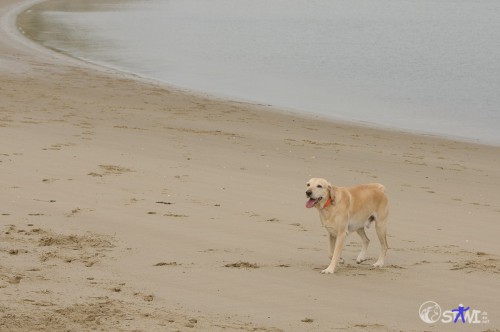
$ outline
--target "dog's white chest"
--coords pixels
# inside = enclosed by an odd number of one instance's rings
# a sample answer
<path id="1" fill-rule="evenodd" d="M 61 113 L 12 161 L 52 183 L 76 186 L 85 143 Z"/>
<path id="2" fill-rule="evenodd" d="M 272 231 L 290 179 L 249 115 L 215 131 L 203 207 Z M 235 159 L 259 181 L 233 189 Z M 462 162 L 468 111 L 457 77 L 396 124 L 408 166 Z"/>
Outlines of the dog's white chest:
<path id="1" fill-rule="evenodd" d="M 322 224 L 326 229 L 331 235 L 336 237 L 338 233 L 338 226 L 334 218 L 332 218 L 328 215 L 321 215 L 321 217 L 320 219 Z"/>

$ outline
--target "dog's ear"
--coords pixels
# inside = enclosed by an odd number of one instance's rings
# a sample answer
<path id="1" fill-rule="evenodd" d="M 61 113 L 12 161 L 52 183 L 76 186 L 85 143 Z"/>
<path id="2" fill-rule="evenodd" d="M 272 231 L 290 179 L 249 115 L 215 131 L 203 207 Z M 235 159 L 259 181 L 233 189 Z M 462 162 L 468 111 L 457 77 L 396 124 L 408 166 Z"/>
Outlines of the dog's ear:
<path id="1" fill-rule="evenodd" d="M 329 183 L 328 188 L 330 197 L 332 201 L 338 201 L 340 197 L 336 197 L 339 195 L 336 195 L 337 188 L 334 186 L 330 184 Z"/>

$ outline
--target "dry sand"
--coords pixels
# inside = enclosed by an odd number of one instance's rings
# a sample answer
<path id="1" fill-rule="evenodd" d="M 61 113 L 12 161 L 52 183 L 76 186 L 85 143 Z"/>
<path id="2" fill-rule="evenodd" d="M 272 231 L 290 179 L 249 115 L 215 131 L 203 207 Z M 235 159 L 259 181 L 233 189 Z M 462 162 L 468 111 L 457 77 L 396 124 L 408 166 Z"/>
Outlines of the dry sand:
<path id="1" fill-rule="evenodd" d="M 14 27 L 16 8 L 31 1 L 2 0 L 0 7 L 0 165 L 0 331 L 108 331 L 243 330 L 326 331 L 330 330 L 411 331 L 499 331 L 500 319 L 498 308 L 500 267 L 500 148 L 490 147 L 294 116 L 261 106 L 204 97 L 89 65 L 44 49 L 23 38 Z M 384 269 L 371 268 L 380 248 L 373 229 L 367 233 L 372 240 L 367 261 L 357 266 L 354 261 L 361 246 L 356 234 L 351 235 L 343 255 L 346 261 L 333 276 L 318 273 L 328 265 L 326 231 L 322 229 L 316 211 L 305 209 L 305 182 L 312 176 L 325 177 L 338 186 L 377 181 L 386 185 L 392 208 L 389 223 L 389 252 Z M 424 324 L 417 313 L 421 304 L 429 299 L 438 302 L 444 311 L 462 304 L 488 313 L 489 324 Z"/>

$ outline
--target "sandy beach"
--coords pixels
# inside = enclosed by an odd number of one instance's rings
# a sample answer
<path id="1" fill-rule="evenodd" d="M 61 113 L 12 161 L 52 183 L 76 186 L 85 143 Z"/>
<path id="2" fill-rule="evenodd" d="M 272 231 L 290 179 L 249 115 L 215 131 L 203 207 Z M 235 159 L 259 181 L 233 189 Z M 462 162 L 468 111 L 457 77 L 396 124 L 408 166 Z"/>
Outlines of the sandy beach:
<path id="1" fill-rule="evenodd" d="M 359 331 L 500 331 L 500 314 L 498 310 L 500 263 L 500 148 L 302 117 L 259 105 L 229 101 L 190 93 L 125 74 L 87 64 L 43 48 L 23 37 L 16 27 L 16 17 L 31 1 L 3 0 L 0 5 L 0 168 L 0 331 Z M 368 230 L 370 259 L 359 265 L 354 262 L 362 244 L 356 233 L 349 236 L 343 255 L 345 261 L 333 276 L 319 274 L 328 265 L 327 236 L 316 211 L 305 209 L 305 182 L 312 177 L 323 177 L 339 187 L 378 181 L 386 186 L 390 204 L 388 239 L 390 247 L 384 268 L 372 268 L 380 248 L 373 228 Z M 431 299 L 446 311 L 461 304 L 480 311 L 478 323 L 424 323 L 419 316 L 419 307 Z"/>

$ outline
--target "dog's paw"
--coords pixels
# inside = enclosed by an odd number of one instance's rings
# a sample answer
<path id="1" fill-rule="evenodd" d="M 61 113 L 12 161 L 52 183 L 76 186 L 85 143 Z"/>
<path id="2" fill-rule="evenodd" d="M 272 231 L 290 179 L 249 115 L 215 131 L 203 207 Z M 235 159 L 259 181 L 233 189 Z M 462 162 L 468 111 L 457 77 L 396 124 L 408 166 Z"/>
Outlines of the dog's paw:
<path id="1" fill-rule="evenodd" d="M 384 263 L 382 262 L 377 262 L 373 264 L 373 267 L 378 268 L 380 268 L 384 266 Z"/>
<path id="2" fill-rule="evenodd" d="M 357 264 L 359 264 L 365 261 L 366 259 L 367 261 L 366 254 L 364 253 L 360 253 L 357 258 L 356 261 Z"/>
<path id="3" fill-rule="evenodd" d="M 321 271 L 322 274 L 332 274 L 334 273 L 334 269 L 330 267 L 328 267 L 328 268 Z"/>

